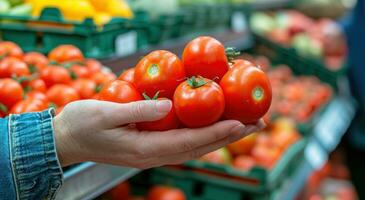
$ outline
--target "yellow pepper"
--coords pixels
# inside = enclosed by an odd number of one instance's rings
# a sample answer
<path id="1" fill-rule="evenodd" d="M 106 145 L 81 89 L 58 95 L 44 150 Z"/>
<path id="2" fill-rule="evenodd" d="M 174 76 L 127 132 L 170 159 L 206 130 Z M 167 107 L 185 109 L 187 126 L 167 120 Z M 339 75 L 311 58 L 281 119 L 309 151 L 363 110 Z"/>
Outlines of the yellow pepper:
<path id="1" fill-rule="evenodd" d="M 133 17 L 133 13 L 131 9 L 127 3 L 123 0 L 89 0 L 96 10 L 99 11 L 107 13 L 112 16 L 116 17 L 120 17 L 129 18 Z"/>
<path id="2" fill-rule="evenodd" d="M 109 14 L 105 12 L 96 12 L 96 13 L 93 19 L 94 19 L 95 24 L 99 26 L 102 25 L 106 24 L 107 23 L 111 20 L 112 16 Z"/>

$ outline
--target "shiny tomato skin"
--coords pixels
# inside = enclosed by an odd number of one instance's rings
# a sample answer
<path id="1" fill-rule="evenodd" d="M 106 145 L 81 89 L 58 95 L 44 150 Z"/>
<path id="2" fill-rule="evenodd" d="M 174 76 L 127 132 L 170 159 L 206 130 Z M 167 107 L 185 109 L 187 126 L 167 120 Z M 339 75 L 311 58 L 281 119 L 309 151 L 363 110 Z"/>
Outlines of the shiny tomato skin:
<path id="1" fill-rule="evenodd" d="M 49 60 L 51 61 L 55 61 L 59 63 L 61 63 L 73 61 L 83 61 L 84 59 L 84 57 L 81 51 L 76 47 L 72 45 L 60 45 L 52 50 L 48 55 Z"/>
<path id="2" fill-rule="evenodd" d="M 115 80 L 116 78 L 116 76 L 112 73 L 107 72 L 103 72 L 99 71 L 101 72 L 97 72 L 92 75 L 91 78 L 97 85 L 104 85 Z"/>
<path id="3" fill-rule="evenodd" d="M 68 70 L 60 66 L 47 66 L 46 68 L 42 70 L 40 74 L 40 78 L 45 82 L 47 87 L 50 87 L 56 84 L 69 84 L 71 81 L 72 80 L 70 74 Z"/>
<path id="4" fill-rule="evenodd" d="M 179 58 L 174 54 L 168 51 L 162 50 L 158 50 L 152 52 L 141 59 L 135 67 L 134 82 L 137 88 L 141 93 L 145 93 L 149 96 L 153 96 L 156 92 L 160 91 L 160 97 L 172 98 L 175 88 L 184 80 L 185 76 L 185 71 L 183 66 Z"/>
<path id="5" fill-rule="evenodd" d="M 57 84 L 55 85 L 54 85 L 50 88 L 49 89 L 46 94 L 49 101 L 54 104 L 58 107 L 64 106 L 69 103 L 80 99 L 79 95 L 75 89 L 70 86 L 61 84 Z"/>
<path id="6" fill-rule="evenodd" d="M 19 114 L 27 112 L 35 112 L 42 111 L 48 108 L 48 103 L 36 98 L 29 98 L 31 99 L 27 99 L 20 101 L 11 108 L 10 113 L 13 114 Z"/>
<path id="7" fill-rule="evenodd" d="M 29 66 L 34 66 L 38 72 L 39 72 L 47 66 L 48 62 L 48 60 L 46 56 L 40 53 L 36 52 L 29 52 L 25 54 L 23 58 L 24 62 Z"/>
<path id="8" fill-rule="evenodd" d="M 164 131 L 173 129 L 177 129 L 179 126 L 179 121 L 176 115 L 173 107 L 172 107 L 168 114 L 163 118 L 159 120 L 155 121 L 147 122 L 141 122 L 136 124 L 138 130 L 155 131 Z M 167 98 L 160 98 L 157 100 L 162 100 Z"/>
<path id="9" fill-rule="evenodd" d="M 39 99 L 44 102 L 48 102 L 48 99 L 45 93 L 37 91 L 31 91 L 27 93 L 25 98 L 28 99 L 32 98 L 35 99 Z"/>
<path id="10" fill-rule="evenodd" d="M 190 128 L 203 127 L 212 124 L 220 119 L 223 113 L 225 105 L 225 101 L 222 89 L 220 87 L 217 83 L 205 78 L 206 84 L 198 88 L 194 88 L 189 85 L 188 81 L 185 81 L 178 86 L 175 91 L 173 101 L 176 114 L 181 122 L 186 126 Z M 200 78 L 197 79 L 200 80 Z"/>
<path id="11" fill-rule="evenodd" d="M 132 84 L 128 82 L 119 80 L 115 80 L 106 84 L 98 94 L 99 100 L 109 101 L 114 102 L 121 103 L 125 103 L 142 100 L 142 96 L 140 94 Z"/>
<path id="12" fill-rule="evenodd" d="M 77 79 L 71 83 L 71 85 L 79 94 L 81 99 L 90 99 L 95 95 L 96 91 L 96 85 L 94 81 L 89 79 Z"/>
<path id="13" fill-rule="evenodd" d="M 184 49 L 182 59 L 186 71 L 187 77 L 196 76 L 202 76 L 209 79 L 214 80 L 218 78 L 220 80 L 229 69 L 229 65 L 224 46 L 217 40 L 211 37 L 207 36 L 201 36 L 189 42 Z"/>
<path id="14" fill-rule="evenodd" d="M 86 59 L 85 62 L 85 64 L 91 74 L 93 74 L 97 72 L 100 72 L 102 68 L 102 64 L 97 60 L 93 59 Z"/>
<path id="15" fill-rule="evenodd" d="M 19 101 L 22 100 L 23 94 L 23 90 L 21 85 L 16 81 L 12 79 L 8 78 L 3 78 L 5 79 L 0 79 L 0 103 L 4 105 L 9 109 L 15 104 Z"/>
<path id="16" fill-rule="evenodd" d="M 16 44 L 12 42 L 8 41 L 3 41 L 5 42 L 0 42 L 0 56 L 7 56 L 19 58 L 22 58 L 23 54 L 23 52 L 21 48 Z"/>
<path id="17" fill-rule="evenodd" d="M 224 115 L 225 119 L 231 119 L 238 120 L 245 124 L 255 123 L 262 117 L 263 117 L 270 107 L 271 103 L 272 96 L 272 92 L 270 82 L 268 78 L 264 72 L 254 65 L 250 66 L 241 65 L 239 66 L 237 65 L 229 70 L 225 75 L 220 82 L 220 85 L 224 93 L 224 96 L 226 100 Z"/>
<path id="18" fill-rule="evenodd" d="M 0 61 L 0 78 L 9 78 L 14 76 L 19 77 L 26 76 L 30 74 L 29 70 L 26 64 L 26 63 L 19 59 L 14 57 L 6 57 Z"/>
<path id="19" fill-rule="evenodd" d="M 186 197 L 183 191 L 177 188 L 172 187 L 168 186 L 153 186 L 148 193 L 147 198 L 147 200 L 186 200 Z"/>
<path id="20" fill-rule="evenodd" d="M 244 59 L 237 59 L 233 60 L 233 61 L 231 65 L 230 64 L 230 69 L 236 66 L 250 66 L 254 65 L 252 62 Z"/>
<path id="21" fill-rule="evenodd" d="M 30 80 L 26 85 L 31 89 L 29 90 L 42 92 L 44 93 L 45 91 L 46 93 L 47 87 L 45 83 L 42 79 L 33 79 L 35 80 Z"/>
<path id="22" fill-rule="evenodd" d="M 134 84 L 134 77 L 135 69 L 133 68 L 132 68 L 125 70 L 123 73 L 122 72 L 118 78 L 118 80 L 121 80 L 129 82 Z"/>
<path id="23" fill-rule="evenodd" d="M 92 75 L 91 74 L 88 68 L 85 66 L 74 64 L 76 65 L 71 66 L 70 71 L 74 73 L 76 76 L 76 78 L 88 78 Z"/>

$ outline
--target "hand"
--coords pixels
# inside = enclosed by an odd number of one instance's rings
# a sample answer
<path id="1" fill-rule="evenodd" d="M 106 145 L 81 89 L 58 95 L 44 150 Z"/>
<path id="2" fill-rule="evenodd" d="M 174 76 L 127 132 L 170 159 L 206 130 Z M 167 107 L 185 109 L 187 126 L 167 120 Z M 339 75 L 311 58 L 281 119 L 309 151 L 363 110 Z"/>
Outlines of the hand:
<path id="1" fill-rule="evenodd" d="M 170 164 L 177 164 L 198 157 L 222 147 L 264 127 L 264 123 L 261 121 L 256 125 L 250 125 L 246 126 L 237 121 L 232 120 L 222 121 L 207 127 L 195 129 L 179 129 L 162 132 L 158 132 L 138 131 L 133 123 L 144 121 L 153 121 L 161 119 L 168 113 L 171 108 L 172 104 L 170 100 L 152 101 L 142 101 L 123 104 L 102 101 L 90 100 L 72 102 L 66 106 L 60 114 L 55 117 L 54 124 L 56 142 L 56 146 L 61 165 L 64 166 L 80 162 L 91 161 L 146 169 L 147 168 Z"/>

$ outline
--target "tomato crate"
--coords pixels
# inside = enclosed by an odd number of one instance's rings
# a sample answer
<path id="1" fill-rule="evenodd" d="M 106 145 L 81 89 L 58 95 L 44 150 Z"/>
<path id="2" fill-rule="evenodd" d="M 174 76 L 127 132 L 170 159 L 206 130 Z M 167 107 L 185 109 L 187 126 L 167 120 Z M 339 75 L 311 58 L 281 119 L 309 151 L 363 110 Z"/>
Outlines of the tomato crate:
<path id="1" fill-rule="evenodd" d="M 280 45 L 258 34 L 254 34 L 255 42 L 256 44 L 255 51 L 260 54 L 268 56 L 272 61 L 283 64 L 287 64 L 291 68 L 295 74 L 304 75 L 312 75 L 316 76 L 321 80 L 327 83 L 332 86 L 335 90 L 339 90 L 339 82 L 342 78 L 346 76 L 347 65 L 345 65 L 336 71 L 332 71 L 326 68 L 325 64 L 319 59 L 307 57 L 300 56 L 294 49 Z"/>
<path id="2" fill-rule="evenodd" d="M 279 189 L 284 179 L 290 175 L 300 163 L 299 157 L 303 157 L 306 140 L 302 139 L 292 145 L 287 150 L 272 169 L 268 170 L 258 166 L 254 167 L 249 171 L 242 171 L 236 170 L 231 167 L 198 161 L 190 161 L 182 166 L 174 166 L 157 168 L 152 170 L 149 180 L 154 184 L 165 184 L 175 186 L 181 188 L 185 193 L 189 199 L 216 200 L 226 199 L 235 200 L 253 199 L 258 200 L 264 200 L 273 199 L 277 190 Z"/>
<path id="3" fill-rule="evenodd" d="M 114 18 L 108 23 L 97 27 L 92 18 L 86 18 L 83 22 L 65 20 L 62 15 L 59 9 L 55 8 L 45 8 L 39 17 L 25 16 L 18 16 L 0 15 L 0 30 L 2 39 L 15 42 L 23 49 L 26 51 L 36 51 L 44 53 L 48 53 L 52 49 L 61 44 L 73 44 L 82 50 L 87 57 L 103 58 L 111 56 L 118 53 L 118 36 L 126 33 L 130 30 L 126 28 L 130 22 L 130 20 L 122 18 Z"/>

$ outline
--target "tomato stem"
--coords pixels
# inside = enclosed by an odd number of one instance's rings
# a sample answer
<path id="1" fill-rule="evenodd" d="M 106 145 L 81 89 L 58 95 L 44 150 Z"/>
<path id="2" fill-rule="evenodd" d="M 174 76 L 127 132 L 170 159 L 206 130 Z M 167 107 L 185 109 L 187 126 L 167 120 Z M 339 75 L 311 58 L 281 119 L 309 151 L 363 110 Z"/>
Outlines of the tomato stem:
<path id="1" fill-rule="evenodd" d="M 103 86 L 104 85 L 100 84 L 96 86 L 95 89 L 95 93 L 98 93 L 102 90 Z"/>
<path id="2" fill-rule="evenodd" d="M 22 83 L 24 82 L 33 80 L 37 78 L 37 75 L 34 74 L 30 76 L 25 77 L 27 76 L 18 77 L 14 75 L 13 77 L 12 75 L 12 79 L 18 82 L 18 83 Z"/>
<path id="3" fill-rule="evenodd" d="M 145 93 L 146 92 L 142 93 L 142 95 L 145 99 L 146 100 L 157 100 L 159 95 L 160 91 L 157 91 L 153 97 L 151 98 Z"/>
<path id="4" fill-rule="evenodd" d="M 229 63 L 232 64 L 233 64 L 233 60 L 238 56 L 240 55 L 240 52 L 238 51 L 233 47 L 227 47 L 225 50 L 226 55 Z"/>
<path id="5" fill-rule="evenodd" d="M 8 111 L 7 107 L 3 104 L 1 102 L 0 104 L 0 111 L 4 113 L 7 113 Z"/>
<path id="6" fill-rule="evenodd" d="M 209 81 L 205 81 L 204 78 L 201 77 L 200 76 L 198 81 L 195 76 L 190 77 L 192 78 L 187 79 L 189 85 L 193 88 L 198 88 L 205 85 L 210 82 L 211 82 L 211 80 Z"/>
<path id="7" fill-rule="evenodd" d="M 252 91 L 252 95 L 255 101 L 261 101 L 263 99 L 264 95 L 264 91 L 261 87 L 257 86 L 259 87 L 255 87 Z"/>

